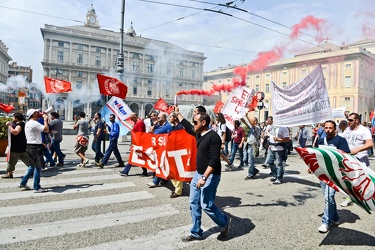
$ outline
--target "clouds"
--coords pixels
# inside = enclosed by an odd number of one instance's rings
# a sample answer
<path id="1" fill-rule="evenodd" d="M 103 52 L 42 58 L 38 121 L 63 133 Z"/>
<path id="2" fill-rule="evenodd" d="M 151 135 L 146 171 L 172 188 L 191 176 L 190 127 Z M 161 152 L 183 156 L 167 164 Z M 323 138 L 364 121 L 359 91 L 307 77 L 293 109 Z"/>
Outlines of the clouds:
<path id="1" fill-rule="evenodd" d="M 167 41 L 187 49 L 203 52 L 206 57 L 204 70 L 209 71 L 228 64 L 238 64 L 251 62 L 259 52 L 272 50 L 276 46 L 289 40 L 286 36 L 249 23 L 253 22 L 290 35 L 291 30 L 241 11 L 233 9 L 217 8 L 234 16 L 235 18 L 216 13 L 139 1 L 135 0 L 126 0 L 125 15 L 125 33 L 132 22 L 137 34 L 149 38 Z M 43 82 L 43 72 L 41 62 L 43 58 L 43 41 L 40 30 L 46 24 L 61 26 L 80 25 L 85 21 L 86 14 L 92 1 L 80 1 L 71 0 L 59 1 L 37 0 L 30 1 L 22 0 L 15 0 L 2 3 L 0 9 L 0 15 L 1 39 L 9 49 L 8 54 L 20 65 L 32 66 L 34 73 L 33 81 Z M 375 7 L 370 0 L 365 0 L 353 2 L 348 0 L 316 1 L 276 0 L 272 1 L 246 1 L 241 4 L 237 1 L 237 7 L 291 27 L 309 14 L 326 20 L 322 35 L 331 38 L 333 43 L 351 42 L 364 38 L 364 33 L 368 36 L 372 35 L 374 31 L 369 24 L 373 24 L 375 20 Z M 121 11 L 121 1 L 115 0 L 93 1 L 94 6 L 101 28 L 117 31 L 120 29 Z M 158 0 L 162 2 L 202 8 L 213 8 L 216 6 L 185 0 L 177 1 L 167 0 Z M 303 49 L 313 46 L 307 43 L 298 42 L 294 49 Z M 312 41 L 309 37 L 301 36 L 301 39 Z M 313 31 L 305 30 L 308 34 L 315 35 Z M 226 1 L 214 1 L 219 4 Z M 14 9 L 25 10 L 29 12 L 19 11 Z"/>

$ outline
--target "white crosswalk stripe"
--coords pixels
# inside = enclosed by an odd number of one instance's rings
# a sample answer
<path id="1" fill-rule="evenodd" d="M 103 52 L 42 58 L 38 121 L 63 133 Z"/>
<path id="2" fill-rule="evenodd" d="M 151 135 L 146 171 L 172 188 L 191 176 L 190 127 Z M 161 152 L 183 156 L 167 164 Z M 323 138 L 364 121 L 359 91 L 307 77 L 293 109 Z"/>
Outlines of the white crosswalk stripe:
<path id="1" fill-rule="evenodd" d="M 107 227 L 123 225 L 165 216 L 176 214 L 180 212 L 170 205 L 164 205 L 157 207 L 147 207 L 139 209 L 115 213 L 109 213 L 85 217 L 45 223 L 31 225 L 27 225 L 15 228 L 5 228 L 1 230 L 0 244 L 14 243 L 62 235 L 67 234 L 72 234 L 86 231 L 94 229 L 99 229 Z M 20 237 L 14 237 L 16 236 L 22 236 Z"/>
<path id="2" fill-rule="evenodd" d="M 41 183 L 42 187 L 50 190 L 46 193 L 34 193 L 33 190 L 23 191 L 17 188 L 21 178 L 8 179 L 0 181 L 0 220 L 6 221 L 0 230 L 0 249 L 21 249 L 38 246 L 39 249 L 50 249 L 37 242 L 55 241 L 62 238 L 66 240 L 69 235 L 79 235 L 85 238 L 85 244 L 76 245 L 85 249 L 154 249 L 161 247 L 163 249 L 177 249 L 199 243 L 197 242 L 184 243 L 179 237 L 188 233 L 191 226 L 186 220 L 181 225 L 176 218 L 180 218 L 181 211 L 186 216 L 188 205 L 185 197 L 186 206 L 181 210 L 179 205 L 173 205 L 171 200 L 167 203 L 153 193 L 163 190 L 166 194 L 164 198 L 168 197 L 170 191 L 164 188 L 150 189 L 144 183 L 151 181 L 143 178 L 135 179 L 133 177 L 125 178 L 117 174 L 117 169 L 93 169 L 57 168 L 42 172 Z M 172 228 L 166 229 L 136 237 L 115 238 L 115 240 L 97 241 L 91 233 L 100 230 L 118 230 L 122 228 L 130 228 L 138 223 L 146 223 L 152 225 L 160 219 L 165 220 L 170 217 L 175 219 Z M 14 177 L 22 177 L 21 171 L 26 171 L 26 167 L 19 167 Z M 30 179 L 28 185 L 32 187 L 34 179 Z M 57 246 L 64 248 L 64 243 L 60 242 Z M 148 204 L 144 207 L 133 204 Z M 92 215 L 86 211 L 97 211 Z M 73 249 L 75 243 L 69 242 Z M 30 219 L 35 215 L 38 220 Z M 17 221 L 13 227 L 13 220 Z M 123 210 L 119 210 L 119 205 Z M 76 213 L 82 215 L 75 216 Z"/>

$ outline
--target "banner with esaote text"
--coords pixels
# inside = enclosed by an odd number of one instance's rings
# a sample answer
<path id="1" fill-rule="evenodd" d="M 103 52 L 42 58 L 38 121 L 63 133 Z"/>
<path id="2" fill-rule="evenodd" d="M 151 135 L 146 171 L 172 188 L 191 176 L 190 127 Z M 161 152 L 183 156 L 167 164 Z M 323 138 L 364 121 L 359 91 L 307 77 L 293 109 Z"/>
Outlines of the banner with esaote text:
<path id="1" fill-rule="evenodd" d="M 233 130 L 234 126 L 234 121 L 237 120 L 241 119 L 248 111 L 247 107 L 249 102 L 255 94 L 255 91 L 250 89 L 246 87 L 238 87 L 231 93 L 228 99 L 224 105 L 221 111 L 223 114 L 226 120 L 226 124 L 229 129 Z"/>
<path id="2" fill-rule="evenodd" d="M 184 130 L 177 130 L 167 134 L 155 134 L 143 132 L 132 132 L 132 145 L 128 161 L 132 165 L 143 167 L 155 172 L 156 176 L 166 179 L 171 179 L 190 182 L 196 169 L 196 139 Z"/>
<path id="3" fill-rule="evenodd" d="M 346 119 L 345 113 L 346 109 L 346 107 L 339 107 L 341 108 L 332 109 L 332 114 L 333 118 L 337 118 Z"/>
<path id="4" fill-rule="evenodd" d="M 283 89 L 272 82 L 271 86 L 272 94 L 273 117 L 274 125 L 277 126 L 297 126 L 322 122 L 333 119 L 332 112 L 327 89 L 326 87 L 321 65 L 319 64 L 309 75 L 295 83 Z"/>
<path id="5" fill-rule="evenodd" d="M 351 198 L 351 200 L 368 212 L 375 211 L 375 172 L 373 171 L 363 163 L 358 160 L 355 156 L 343 152 L 332 147 L 324 147 L 319 146 L 319 148 L 296 148 L 296 150 L 304 161 L 309 167 L 312 172 L 322 181 L 323 181 L 336 190 L 341 192 Z"/>

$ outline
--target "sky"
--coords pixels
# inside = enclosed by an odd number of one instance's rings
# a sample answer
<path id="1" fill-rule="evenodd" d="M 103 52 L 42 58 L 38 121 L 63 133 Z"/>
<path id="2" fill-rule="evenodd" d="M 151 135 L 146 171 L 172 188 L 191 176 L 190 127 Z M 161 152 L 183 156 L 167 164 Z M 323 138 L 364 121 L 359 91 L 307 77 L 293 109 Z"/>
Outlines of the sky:
<path id="1" fill-rule="evenodd" d="M 125 32 L 130 27 L 131 21 L 137 34 L 143 37 L 165 41 L 169 42 L 187 49 L 204 53 L 206 59 L 204 65 L 205 72 L 229 65 L 249 64 L 257 58 L 261 52 L 270 51 L 279 46 L 288 45 L 288 49 L 282 55 L 283 59 L 292 57 L 298 52 L 318 44 L 325 38 L 330 42 L 337 45 L 356 41 L 366 38 L 375 38 L 375 0 L 316 0 L 312 1 L 296 0 L 270 0 L 266 1 L 244 0 L 234 0 L 230 6 L 235 6 L 241 10 L 219 6 L 218 4 L 226 5 L 226 1 L 168 0 L 143 1 L 137 0 L 125 0 Z M 66 0 L 62 1 L 40 0 L 14 0 L 10 1 L 0 0 L 0 39 L 9 48 L 8 53 L 18 65 L 31 66 L 33 70 L 33 82 L 43 82 L 43 71 L 41 63 L 43 59 L 43 42 L 40 30 L 46 24 L 61 26 L 83 25 L 88 10 L 93 3 L 99 23 L 102 28 L 114 31 L 120 31 L 121 13 L 121 0 Z M 291 39 L 292 27 L 300 23 L 307 15 L 323 21 L 318 29 L 308 26 L 302 28 L 296 39 Z M 222 13 L 208 11 L 203 9 L 211 9 Z"/>

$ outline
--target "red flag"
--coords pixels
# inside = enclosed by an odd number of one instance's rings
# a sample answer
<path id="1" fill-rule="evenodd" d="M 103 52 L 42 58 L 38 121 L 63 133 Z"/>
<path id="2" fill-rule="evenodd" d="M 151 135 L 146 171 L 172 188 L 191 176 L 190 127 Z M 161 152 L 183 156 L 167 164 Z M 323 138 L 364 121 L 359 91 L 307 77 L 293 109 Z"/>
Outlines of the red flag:
<path id="1" fill-rule="evenodd" d="M 154 109 L 159 110 L 165 112 L 167 112 L 169 115 L 173 110 L 173 106 L 169 106 L 162 98 L 158 98 L 160 99 L 155 103 L 154 108 Z"/>
<path id="2" fill-rule="evenodd" d="M 98 83 L 99 85 L 100 93 L 107 96 L 115 96 L 120 98 L 125 99 L 127 94 L 128 89 L 126 85 L 117 79 L 113 77 L 105 76 L 106 75 L 97 74 Z"/>
<path id="3" fill-rule="evenodd" d="M 67 81 L 50 78 L 45 76 L 44 78 L 45 82 L 46 93 L 57 93 L 68 92 L 72 91 L 71 87 L 71 83 Z"/>
<path id="4" fill-rule="evenodd" d="M 252 98 L 251 103 L 248 105 L 249 111 L 255 111 L 256 106 L 257 108 L 258 101 L 257 97 L 255 94 Z"/>
<path id="5" fill-rule="evenodd" d="M 224 103 L 219 100 L 219 102 L 218 100 L 213 110 L 214 113 L 220 113 L 222 109 L 222 108 L 224 105 Z"/>
<path id="6" fill-rule="evenodd" d="M 7 113 L 9 113 L 16 108 L 12 105 L 8 105 L 1 103 L 0 104 L 0 110 L 2 110 Z"/>

